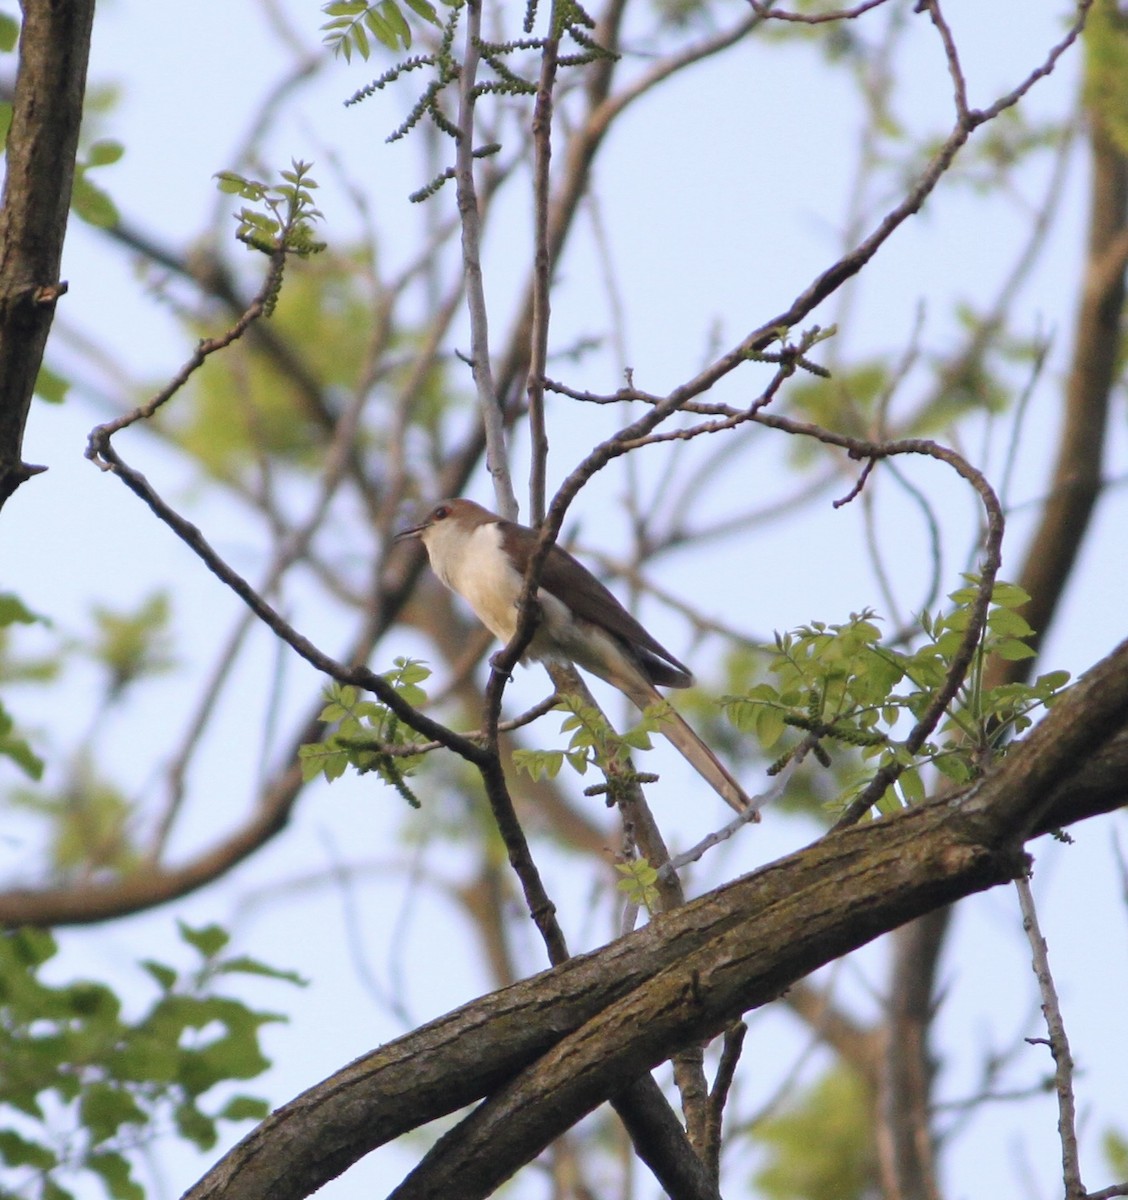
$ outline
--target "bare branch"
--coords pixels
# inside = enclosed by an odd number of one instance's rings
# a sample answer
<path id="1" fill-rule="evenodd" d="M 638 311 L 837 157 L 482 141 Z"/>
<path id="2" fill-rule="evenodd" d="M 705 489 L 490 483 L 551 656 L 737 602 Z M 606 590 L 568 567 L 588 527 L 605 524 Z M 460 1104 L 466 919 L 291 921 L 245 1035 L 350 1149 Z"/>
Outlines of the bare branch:
<path id="1" fill-rule="evenodd" d="M 482 0 L 466 0 L 465 44 L 459 79 L 459 135 L 456 159 L 457 200 L 462 230 L 463 274 L 471 326 L 471 365 L 486 442 L 486 463 L 493 482 L 500 514 L 508 519 L 517 519 L 518 506 L 513 489 L 505 443 L 505 426 L 501 402 L 495 386 L 490 357 L 488 320 L 481 263 L 480 213 L 474 177 L 474 145 L 477 66 L 480 60 Z"/>
<path id="2" fill-rule="evenodd" d="M 741 1020 L 725 1031 L 720 1062 L 709 1098 L 705 1148 L 705 1160 L 711 1175 L 717 1180 L 720 1176 L 720 1154 L 722 1142 L 723 1115 L 740 1057 L 748 1026 Z"/>
<path id="3" fill-rule="evenodd" d="M 545 512 L 548 443 L 544 409 L 544 378 L 547 360 L 550 313 L 551 269 L 549 238 L 550 178 L 554 97 L 560 45 L 558 26 L 561 20 L 558 4 L 553 2 L 549 18 L 550 27 L 542 48 L 540 77 L 536 94 L 532 124 L 534 155 L 533 186 L 534 236 L 531 343 L 526 385 L 531 453 L 529 492 L 529 522 L 534 528 L 542 521 Z"/>
<path id="4" fill-rule="evenodd" d="M 866 0 L 852 8 L 822 13 L 804 14 L 774 9 L 771 4 L 762 0 L 749 0 L 750 7 L 762 18 L 813 25 L 854 19 L 873 9 L 885 4 L 888 0 Z"/>
<path id="5" fill-rule="evenodd" d="M 1023 917 L 1023 926 L 1030 943 L 1034 970 L 1042 1000 L 1042 1009 L 1049 1035 L 1049 1045 L 1055 1064 L 1055 1081 L 1059 1110 L 1058 1130 L 1061 1141 L 1063 1177 L 1066 1200 L 1085 1200 L 1086 1193 L 1081 1180 L 1076 1128 L 1076 1113 L 1073 1089 L 1073 1063 L 1060 1006 L 1049 963 L 1046 943 L 1040 931 L 1035 904 L 1028 877 L 1024 875 L 1014 880 Z"/>

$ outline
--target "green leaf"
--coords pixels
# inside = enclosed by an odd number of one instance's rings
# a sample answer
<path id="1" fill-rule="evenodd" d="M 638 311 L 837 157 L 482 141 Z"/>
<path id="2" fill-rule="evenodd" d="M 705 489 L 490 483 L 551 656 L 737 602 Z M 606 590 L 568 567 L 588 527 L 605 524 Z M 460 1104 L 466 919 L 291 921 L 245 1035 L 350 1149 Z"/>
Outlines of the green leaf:
<path id="1" fill-rule="evenodd" d="M 1006 638 L 998 642 L 994 648 L 996 653 L 1006 661 L 1018 661 L 1034 657 L 1037 652 L 1025 642 L 1010 638 Z"/>
<path id="2" fill-rule="evenodd" d="M 103 1151 L 90 1155 L 86 1160 L 86 1166 L 100 1177 L 113 1200 L 145 1200 L 144 1189 L 132 1179 L 130 1163 L 123 1155 L 114 1151 Z"/>
<path id="3" fill-rule="evenodd" d="M 218 925 L 213 924 L 194 929 L 183 921 L 178 920 L 177 924 L 182 940 L 193 947 L 205 958 L 214 958 L 230 942 L 230 935 Z"/>
<path id="4" fill-rule="evenodd" d="M 1034 631 L 1027 621 L 1018 613 L 1008 608 L 997 608 L 990 612 L 987 619 L 988 628 L 998 636 L 1029 637 Z"/>
<path id="5" fill-rule="evenodd" d="M 171 620 L 171 606 L 166 592 L 159 591 L 148 596 L 135 611 L 116 611 L 100 606 L 94 606 L 93 615 L 96 631 L 89 653 L 109 671 L 111 694 L 115 696 L 135 682 L 168 672 L 175 664 L 170 649 L 169 625 Z"/>
<path id="6" fill-rule="evenodd" d="M 163 991 L 169 991 L 175 986 L 178 979 L 178 972 L 172 968 L 153 960 L 143 960 L 140 964 L 156 981 Z"/>
<path id="7" fill-rule="evenodd" d="M 329 782 L 341 777 L 349 765 L 350 759 L 348 751 L 329 742 L 302 745 L 298 752 L 303 782 L 309 782 L 321 775 Z"/>
<path id="8" fill-rule="evenodd" d="M 270 1114 L 271 1107 L 267 1102 L 261 1099 L 244 1095 L 236 1095 L 227 1102 L 217 1115 L 222 1119 L 231 1121 L 262 1120 Z"/>
<path id="9" fill-rule="evenodd" d="M 12 958 L 23 967 L 33 969 L 48 961 L 56 955 L 58 949 L 56 940 L 49 931 L 28 926 L 6 933 L 0 934 L 0 946 L 10 952 Z"/>
<path id="10" fill-rule="evenodd" d="M 296 972 L 272 967 L 248 956 L 238 956 L 223 961 L 217 969 L 217 974 L 245 974 L 288 982 L 300 987 L 308 987 L 309 981 Z"/>
<path id="11" fill-rule="evenodd" d="M 84 172 L 78 171 L 75 175 L 72 191 L 72 206 L 76 214 L 87 223 L 97 228 L 113 228 L 119 223 L 120 215 L 113 201 L 108 194 L 89 180 Z"/>
<path id="12" fill-rule="evenodd" d="M 11 52 L 17 44 L 19 32 L 19 24 L 13 16 L 7 13 L 0 13 L 0 51 Z"/>
<path id="13" fill-rule="evenodd" d="M 622 735 L 623 742 L 633 749 L 641 751 L 650 751 L 653 747 L 649 734 L 645 728 L 635 728 Z"/>
<path id="14" fill-rule="evenodd" d="M 70 387 L 70 381 L 50 368 L 45 363 L 41 363 L 35 385 L 35 394 L 46 403 L 62 404 Z"/>
<path id="15" fill-rule="evenodd" d="M 144 1125 L 148 1118 L 127 1090 L 104 1083 L 95 1083 L 86 1087 L 82 1094 L 80 1105 L 80 1117 L 96 1143 L 104 1141 L 115 1135 L 123 1124 Z"/>
<path id="16" fill-rule="evenodd" d="M 381 13 L 404 49 L 410 49 L 412 38 L 411 29 L 398 6 L 393 0 L 381 0 L 380 7 Z M 397 45 L 392 47 L 393 51 L 398 49 Z"/>
<path id="17" fill-rule="evenodd" d="M 14 723 L 4 708 L 0 704 L 0 756 L 7 757 L 32 780 L 39 781 L 42 777 L 45 766 L 44 761 L 35 754 L 30 745 L 23 737 L 14 732 Z"/>
<path id="18" fill-rule="evenodd" d="M 383 45 L 394 52 L 399 50 L 399 40 L 396 30 L 382 13 L 373 8 L 368 10 L 364 16 L 363 25 L 358 23 L 354 28 L 353 33 L 360 49 L 360 40 L 364 38 L 364 47 L 361 51 L 363 57 L 368 58 L 367 39 L 363 32 L 365 26 Z"/>
<path id="19" fill-rule="evenodd" d="M 186 1102 L 177 1107 L 174 1115 L 177 1129 L 181 1136 L 190 1141 L 202 1150 L 210 1150 L 218 1139 L 215 1121 L 202 1112 L 194 1103 Z"/>
<path id="20" fill-rule="evenodd" d="M 783 712 L 778 708 L 762 705 L 757 707 L 754 724 L 755 732 L 763 748 L 769 749 L 777 743 L 786 728 Z"/>
<path id="21" fill-rule="evenodd" d="M 925 798 L 925 787 L 919 771 L 914 768 L 910 768 L 903 772 L 898 781 L 901 792 L 907 804 L 912 805 L 922 803 Z"/>
<path id="22" fill-rule="evenodd" d="M 27 608 L 19 598 L 11 593 L 0 593 L 0 628 L 14 623 L 29 624 L 37 623 L 49 624 L 48 620 Z"/>
<path id="23" fill-rule="evenodd" d="M 972 778 L 972 768 L 963 756 L 956 754 L 943 754 L 933 759 L 933 764 L 940 772 L 960 787 Z"/>
<path id="24" fill-rule="evenodd" d="M 437 26 L 441 24 L 439 17 L 434 7 L 426 0 L 406 0 L 409 7 L 417 14 L 432 24 Z"/>
<path id="25" fill-rule="evenodd" d="M 590 764 L 586 752 L 579 750 L 565 752 L 565 757 L 572 769 L 581 776 L 585 775 Z"/>
<path id="26" fill-rule="evenodd" d="M 1114 1177 L 1122 1179 L 1128 1177 L 1128 1139 L 1116 1129 L 1108 1128 L 1102 1136 L 1102 1150 L 1110 1167 L 1110 1172 Z"/>
<path id="27" fill-rule="evenodd" d="M 86 166 L 91 167 L 109 165 L 120 160 L 125 152 L 125 148 L 120 142 L 109 139 L 103 139 L 92 144 L 86 156 Z"/>
<path id="28" fill-rule="evenodd" d="M 565 756 L 563 751 L 520 749 L 513 752 L 512 761 L 517 768 L 526 772 L 534 781 L 543 778 L 553 779 L 557 776 L 563 764 Z"/>
<path id="29" fill-rule="evenodd" d="M 796 1092 L 786 1104 L 780 1104 L 758 1127 L 755 1136 L 765 1152 L 765 1162 L 753 1179 L 758 1195 L 770 1200 L 846 1200 L 876 1193 L 877 1161 L 873 1133 L 867 1118 L 873 1104 L 864 1080 L 847 1067 L 835 1066 L 811 1086 Z"/>
<path id="30" fill-rule="evenodd" d="M 997 580 L 992 589 L 992 603 L 1002 608 L 1013 609 L 1021 607 L 1030 602 L 1031 596 L 1019 585 Z"/>
<path id="31" fill-rule="evenodd" d="M 0 1130 L 0 1158 L 10 1166 L 28 1166 L 43 1170 L 49 1170 L 57 1164 L 56 1154 L 47 1147 L 24 1138 L 13 1130 Z"/>
<path id="32" fill-rule="evenodd" d="M 650 909 L 657 903 L 659 897 L 656 885 L 658 878 L 658 872 L 648 860 L 641 858 L 615 864 L 615 868 L 623 877 L 617 883 L 618 889 L 624 892 L 633 903 L 642 905 Z"/>
<path id="33" fill-rule="evenodd" d="M 213 177 L 218 181 L 217 186 L 220 191 L 226 194 L 238 195 L 246 200 L 260 201 L 266 193 L 266 185 L 258 181 L 248 179 L 235 171 L 224 171 L 214 173 Z"/>

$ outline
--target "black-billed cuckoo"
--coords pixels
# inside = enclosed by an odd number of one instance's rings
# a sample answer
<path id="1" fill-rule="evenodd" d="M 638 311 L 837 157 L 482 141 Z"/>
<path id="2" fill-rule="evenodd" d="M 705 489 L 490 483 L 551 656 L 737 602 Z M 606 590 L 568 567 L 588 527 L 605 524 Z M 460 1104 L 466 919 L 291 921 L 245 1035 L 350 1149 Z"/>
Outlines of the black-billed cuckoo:
<path id="1" fill-rule="evenodd" d="M 641 710 L 662 698 L 656 686 L 683 688 L 693 684 L 693 674 L 647 632 L 604 585 L 566 551 L 553 544 L 544 563 L 537 592 L 542 614 L 524 658 L 570 661 L 620 690 Z M 533 530 L 501 518 L 472 501 L 459 498 L 438 503 L 421 523 L 398 533 L 395 539 L 421 538 L 432 567 L 441 581 L 469 603 L 477 616 L 502 643 L 508 643 L 516 629 L 525 572 L 539 535 Z M 679 715 L 667 706 L 660 730 L 717 793 L 739 813 L 750 807 L 750 799 L 705 743 Z"/>

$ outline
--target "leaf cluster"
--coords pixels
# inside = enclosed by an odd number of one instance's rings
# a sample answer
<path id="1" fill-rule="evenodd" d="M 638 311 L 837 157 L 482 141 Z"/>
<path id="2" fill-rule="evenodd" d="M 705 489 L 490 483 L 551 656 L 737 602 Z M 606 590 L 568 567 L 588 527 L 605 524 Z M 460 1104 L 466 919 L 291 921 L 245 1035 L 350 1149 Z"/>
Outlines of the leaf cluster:
<path id="1" fill-rule="evenodd" d="M 233 215 L 238 224 L 236 236 L 249 247 L 269 254 L 290 253 L 305 257 L 325 249 L 325 244 L 314 239 L 312 234 L 313 222 L 323 219 L 323 214 L 314 206 L 312 192 L 320 186 L 309 174 L 312 164 L 291 159 L 291 169 L 280 172 L 283 183 L 271 184 L 247 178 L 233 171 L 220 171 L 215 176 L 220 191 L 239 196 L 258 207 L 245 206 Z"/>
<path id="2" fill-rule="evenodd" d="M 1034 654 L 1027 641 L 1033 631 L 1018 611 L 1030 597 L 1016 585 L 1000 582 L 994 584 L 986 628 L 969 670 L 935 735 L 913 754 L 899 734 L 916 723 L 947 679 L 949 669 L 967 631 L 978 583 L 970 576 L 968 585 L 951 593 L 952 609 L 920 616 L 921 643 L 908 651 L 882 642 L 881 631 L 869 609 L 838 625 L 816 622 L 776 636 L 774 646 L 765 648 L 774 682 L 760 682 L 743 695 L 723 700 L 730 719 L 741 731 L 754 733 L 767 750 L 778 746 L 788 731 L 795 731 L 770 771 L 777 773 L 798 753 L 812 753 L 825 768 L 831 765 L 829 747 L 836 745 L 855 748 L 868 773 L 893 761 L 906 768 L 883 802 L 891 808 L 918 802 L 925 797 L 922 769 L 929 764 L 959 786 L 978 777 L 1011 737 L 1031 726 L 1035 710 L 1053 703 L 1070 678 L 1066 671 L 1049 672 L 1030 684 L 1013 683 L 985 686 L 985 668 L 993 655 L 1012 662 Z M 835 803 L 847 802 L 853 785 Z"/>
<path id="3" fill-rule="evenodd" d="M 620 876 L 616 887 L 625 894 L 630 903 L 646 908 L 650 912 L 655 911 L 659 903 L 660 896 L 657 886 L 659 875 L 658 871 L 646 858 L 637 858 L 617 863 L 615 868 Z"/>
<path id="4" fill-rule="evenodd" d="M 631 750 L 644 751 L 651 749 L 650 734 L 659 730 L 669 705 L 664 701 L 647 707 L 638 723 L 623 733 L 616 732 L 598 709 L 574 695 L 563 695 L 556 707 L 568 713 L 561 725 L 561 732 L 571 734 L 566 749 L 520 749 L 513 752 L 514 764 L 535 779 L 556 777 L 566 761 L 578 775 L 585 775 L 589 766 L 597 765 L 608 773 L 608 785 L 613 789 L 616 783 L 625 784 L 639 778 L 630 765 Z"/>
<path id="5" fill-rule="evenodd" d="M 255 1078 L 270 1065 L 259 1045 L 260 1027 L 286 1018 L 256 1010 L 216 989 L 221 978 L 250 974 L 301 985 L 299 977 L 243 956 L 223 956 L 229 936 L 216 925 L 196 929 L 179 923 L 180 939 L 196 953 L 196 966 L 186 973 L 152 959 L 141 964 L 159 990 L 155 1000 L 136 1021 L 123 1016 L 121 998 L 106 984 L 85 979 L 56 985 L 44 980 L 44 968 L 58 952 L 51 933 L 36 929 L 14 930 L 0 936 L 0 1160 L 8 1169 L 21 1172 L 20 1194 L 47 1200 L 70 1200 L 72 1193 L 59 1182 L 60 1175 L 94 1176 L 114 1200 L 142 1200 L 143 1190 L 133 1177 L 127 1152 L 171 1122 L 180 1136 L 204 1150 L 215 1146 L 218 1122 L 262 1119 L 270 1110 L 265 1100 L 237 1093 L 212 1111 L 200 1105 L 204 1095 L 220 1083 Z"/>
<path id="6" fill-rule="evenodd" d="M 112 228 L 118 224 L 119 212 L 111 197 L 88 177 L 92 169 L 113 164 L 120 160 L 125 152 L 124 146 L 115 140 L 103 139 L 93 143 L 87 151 L 85 157 L 76 161 L 72 195 L 72 205 L 76 214 L 87 223 L 100 228 Z"/>
<path id="7" fill-rule="evenodd" d="M 376 4 L 365 0 L 336 0 L 323 6 L 323 10 L 330 19 L 322 26 L 324 44 L 350 63 L 354 52 L 367 61 L 371 52 L 370 36 L 393 52 L 409 49 L 412 43 L 412 30 L 401 8 L 394 0 L 377 0 Z M 428 23 L 437 26 L 441 24 L 435 8 L 428 0 L 405 0 L 409 9 Z"/>
<path id="8" fill-rule="evenodd" d="M 580 66 L 598 59 L 618 57 L 594 41 L 586 31 L 595 27 L 594 20 L 577 0 L 557 0 L 552 6 L 549 38 L 528 37 L 499 42 L 478 39 L 475 47 L 493 76 L 474 82 L 474 96 L 495 95 L 527 96 L 536 94 L 538 84 L 512 67 L 509 61 L 517 53 L 543 50 L 551 39 L 570 38 L 579 49 L 575 54 L 557 55 L 557 67 Z M 432 8 L 425 14 L 412 3 L 411 7 L 443 30 L 435 52 L 406 58 L 352 95 L 345 105 L 357 104 L 411 71 L 429 68 L 435 73 L 402 123 L 386 139 L 389 143 L 403 138 L 425 117 L 450 138 L 459 142 L 462 133 L 441 108 L 440 100 L 445 90 L 462 76 L 462 66 L 453 52 L 454 37 L 464 6 L 463 0 L 449 0 L 450 14 L 442 24 Z M 367 37 L 355 37 L 375 10 L 361 0 L 345 0 L 326 8 L 335 14 L 327 40 L 348 57 L 354 48 L 367 59 Z M 455 172 L 446 169 L 410 196 L 415 203 L 431 197 Z M 527 8 L 525 32 L 531 32 L 537 9 L 535 1 Z M 387 28 L 387 36 L 401 40 L 405 49 L 410 46 L 410 38 Z M 496 153 L 496 146 L 475 148 L 475 157 Z M 385 37 L 380 38 L 393 49 L 399 48 Z"/>
<path id="9" fill-rule="evenodd" d="M 872 1124 L 872 1099 L 864 1081 L 851 1068 L 838 1063 L 791 1101 L 763 1120 L 754 1130 L 755 1137 L 767 1150 L 767 1160 L 753 1178 L 757 1193 L 769 1200 L 861 1200 L 876 1193 L 877 1163 Z"/>
<path id="10" fill-rule="evenodd" d="M 172 654 L 169 627 L 171 609 L 167 592 L 159 591 L 145 599 L 135 612 L 121 612 L 95 605 L 93 611 L 96 633 L 88 652 L 109 673 L 109 699 L 117 699 L 131 685 L 143 679 L 168 672 L 177 664 Z"/>
<path id="11" fill-rule="evenodd" d="M 12 807 L 47 820 L 50 865 L 60 877 L 95 872 L 125 873 L 136 868 L 140 855 L 135 839 L 136 803 L 116 784 L 100 775 L 96 762 L 103 722 L 113 706 L 138 684 L 175 668 L 170 629 L 171 607 L 166 593 L 158 591 L 141 600 L 135 608 L 121 609 L 92 605 L 92 630 L 78 637 L 66 636 L 50 651 L 35 658 L 19 659 L 6 653 L 5 627 L 12 623 L 50 625 L 11 596 L 0 596 L 0 682 L 52 683 L 77 655 L 94 661 L 104 674 L 103 689 L 90 689 L 91 698 L 100 693 L 93 722 L 65 762 L 58 762 L 45 783 L 45 764 L 13 726 L 11 717 L 0 708 L 0 756 L 10 757 L 40 787 L 16 786 L 3 799 Z"/>
<path id="12" fill-rule="evenodd" d="M 307 781 L 322 775 L 329 783 L 341 776 L 350 765 L 361 774 L 374 772 L 416 809 L 421 805 L 406 781 L 422 761 L 423 755 L 418 753 L 394 754 L 396 748 L 410 745 L 415 732 L 403 725 L 392 711 L 377 701 L 361 699 L 357 688 L 332 682 L 325 689 L 326 704 L 318 717 L 323 723 L 336 725 L 336 729 L 319 742 L 305 744 L 298 750 L 303 777 Z M 430 676 L 430 670 L 423 663 L 397 656 L 394 668 L 381 675 L 405 701 L 415 707 L 422 705 L 428 697 L 420 684 Z"/>

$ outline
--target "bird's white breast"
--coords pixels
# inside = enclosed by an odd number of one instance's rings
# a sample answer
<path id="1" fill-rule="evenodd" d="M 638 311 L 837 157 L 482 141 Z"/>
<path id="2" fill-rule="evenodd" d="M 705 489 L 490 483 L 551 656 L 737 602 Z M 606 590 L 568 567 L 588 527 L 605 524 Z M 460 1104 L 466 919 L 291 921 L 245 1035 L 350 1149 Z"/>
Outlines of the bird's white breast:
<path id="1" fill-rule="evenodd" d="M 451 523 L 432 525 L 423 536 L 434 571 L 443 582 L 468 602 L 478 618 L 503 644 L 511 640 L 516 628 L 523 577 L 514 567 L 502 544 L 500 527 L 494 523 L 479 524 L 468 534 Z M 568 649 L 575 636 L 575 622 L 570 611 L 554 596 L 541 589 L 537 592 L 542 609 L 542 621 L 526 654 L 528 658 L 577 657 Z"/>
<path id="2" fill-rule="evenodd" d="M 522 581 L 502 547 L 499 527 L 493 523 L 477 525 L 468 535 L 451 521 L 427 529 L 424 539 L 433 568 L 443 582 L 467 601 L 479 619 L 504 643 L 511 638 L 516 626 L 516 606 L 521 591 Z"/>

